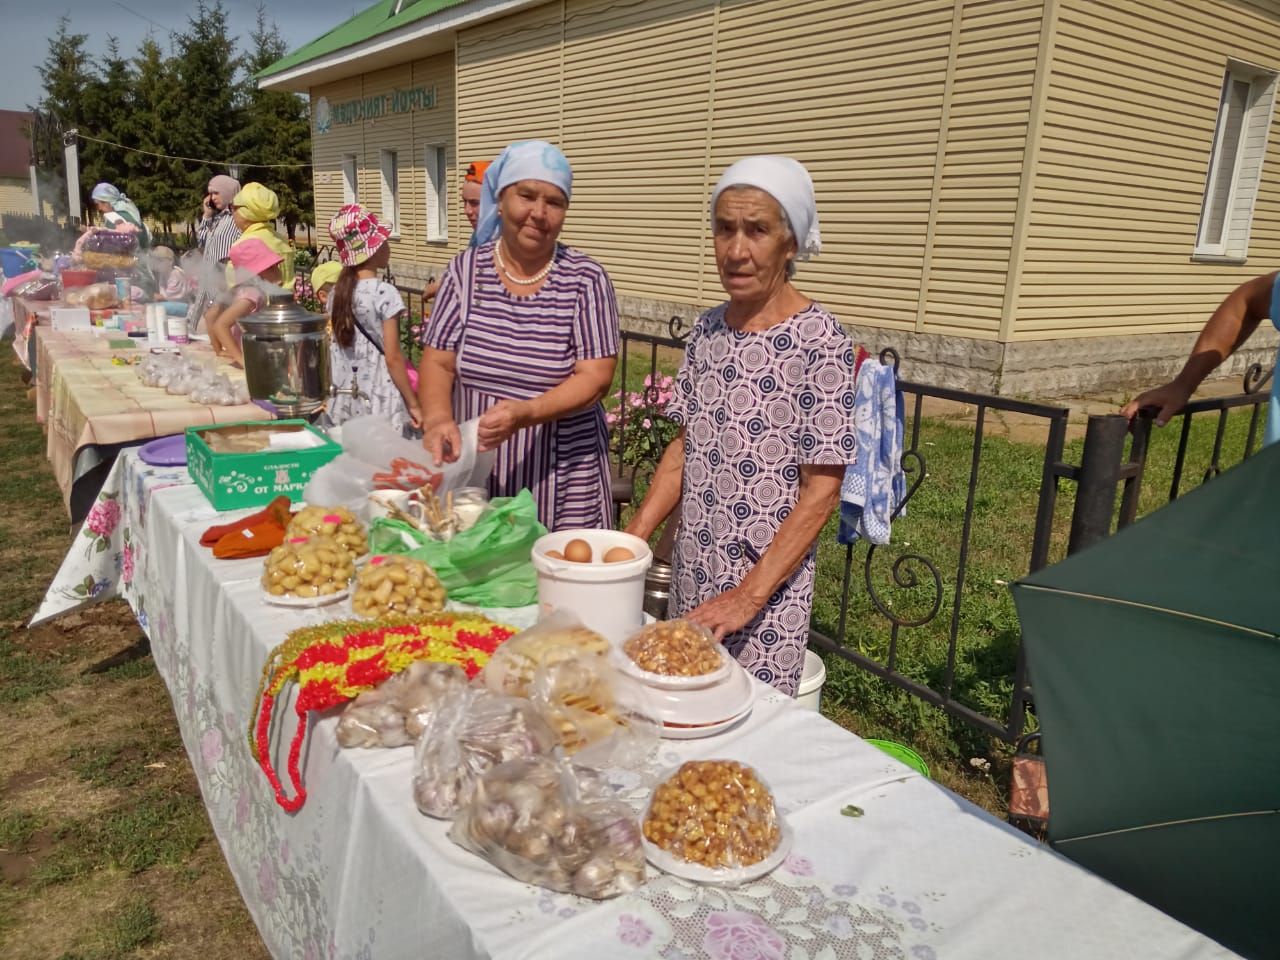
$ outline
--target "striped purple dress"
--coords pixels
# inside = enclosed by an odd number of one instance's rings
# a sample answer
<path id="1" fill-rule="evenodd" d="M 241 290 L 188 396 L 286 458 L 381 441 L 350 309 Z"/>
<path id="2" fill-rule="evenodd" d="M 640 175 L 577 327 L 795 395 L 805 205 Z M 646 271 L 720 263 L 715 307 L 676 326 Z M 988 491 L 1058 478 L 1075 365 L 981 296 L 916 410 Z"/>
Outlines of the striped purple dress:
<path id="1" fill-rule="evenodd" d="M 423 345 L 457 353 L 453 414 L 459 423 L 479 416 L 500 399 L 526 400 L 539 395 L 567 380 L 579 360 L 616 356 L 619 351 L 619 319 L 613 286 L 602 266 L 577 250 L 559 244 L 551 272 L 538 292 L 530 297 L 513 296 L 501 283 L 493 259 L 493 242 L 464 251 L 449 263 L 423 333 Z M 609 527 L 612 514 L 607 456 L 607 433 L 602 405 L 598 405 L 555 421 L 520 430 L 500 447 L 489 483 L 490 496 L 512 496 L 524 487 L 531 490 L 538 506 L 538 517 L 550 530 Z"/>

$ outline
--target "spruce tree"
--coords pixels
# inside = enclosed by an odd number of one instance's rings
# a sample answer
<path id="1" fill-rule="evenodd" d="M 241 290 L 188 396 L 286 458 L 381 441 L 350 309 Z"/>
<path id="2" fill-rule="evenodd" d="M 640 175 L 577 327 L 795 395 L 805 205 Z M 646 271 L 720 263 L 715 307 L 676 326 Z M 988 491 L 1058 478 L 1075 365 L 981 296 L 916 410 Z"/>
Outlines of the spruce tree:
<path id="1" fill-rule="evenodd" d="M 65 15 L 58 18 L 55 34 L 48 40 L 48 54 L 39 69 L 43 94 L 36 108 L 50 119 L 52 123 L 40 125 L 41 131 L 47 133 L 36 146 L 41 162 L 41 173 L 52 180 L 65 184 L 65 172 L 61 142 L 55 132 L 79 127 L 84 120 L 84 92 L 92 80 L 89 55 L 85 49 L 88 35 L 69 32 L 69 18 Z M 53 190 L 52 202 L 57 216 L 67 216 L 68 208 L 65 189 Z M 82 209 L 87 205 L 88 197 L 82 194 Z"/>
<path id="2" fill-rule="evenodd" d="M 179 92 L 177 60 L 167 57 L 153 37 L 148 36 L 141 44 L 134 62 L 134 82 L 130 100 L 129 134 L 136 147 L 148 153 L 131 153 L 127 155 L 129 193 L 142 210 L 161 224 L 166 232 L 172 232 L 173 224 L 188 221 L 199 206 L 199 196 L 193 196 L 187 182 L 190 162 L 153 156 L 158 153 L 169 157 L 191 155 L 175 137 L 184 109 Z"/>

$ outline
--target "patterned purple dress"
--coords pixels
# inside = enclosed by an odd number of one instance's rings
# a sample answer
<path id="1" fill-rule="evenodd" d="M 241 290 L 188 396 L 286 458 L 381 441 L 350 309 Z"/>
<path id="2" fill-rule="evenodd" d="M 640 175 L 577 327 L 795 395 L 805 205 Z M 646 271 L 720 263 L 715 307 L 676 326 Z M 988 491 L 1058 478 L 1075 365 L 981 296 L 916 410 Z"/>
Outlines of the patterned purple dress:
<path id="1" fill-rule="evenodd" d="M 814 304 L 763 332 L 736 332 L 725 324 L 725 304 L 700 316 L 689 339 L 668 415 L 686 427 L 680 528 L 675 547 L 670 616 L 681 616 L 739 583 L 770 544 L 798 498 L 801 465 L 841 465 L 854 460 L 854 344 L 832 314 Z M 810 551 L 753 622 L 725 638 L 726 646 L 751 674 L 794 697 L 802 674 L 813 596 L 816 548 Z"/>
<path id="2" fill-rule="evenodd" d="M 587 256 L 561 244 L 557 249 L 554 266 L 539 292 L 530 297 L 513 296 L 500 281 L 493 259 L 493 242 L 464 251 L 448 265 L 423 335 L 424 345 L 457 353 L 453 415 L 459 423 L 481 415 L 499 399 L 528 400 L 567 380 L 579 360 L 616 356 L 619 351 L 619 320 L 614 290 L 604 268 Z M 529 487 L 538 505 L 538 517 L 549 530 L 610 527 L 612 514 L 607 456 L 607 433 L 602 405 L 597 405 L 559 420 L 518 431 L 500 447 L 489 485 L 490 496 L 509 496 Z"/>

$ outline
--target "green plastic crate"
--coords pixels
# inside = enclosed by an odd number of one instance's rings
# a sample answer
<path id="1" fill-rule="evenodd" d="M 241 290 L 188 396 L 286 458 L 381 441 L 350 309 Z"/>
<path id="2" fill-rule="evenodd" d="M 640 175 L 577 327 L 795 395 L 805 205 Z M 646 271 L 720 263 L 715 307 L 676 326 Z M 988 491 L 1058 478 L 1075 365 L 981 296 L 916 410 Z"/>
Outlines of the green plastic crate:
<path id="1" fill-rule="evenodd" d="M 189 427 L 186 431 L 187 467 L 196 484 L 218 512 L 264 505 L 282 494 L 293 500 L 300 500 L 302 491 L 316 470 L 339 455 L 343 448 L 303 419 L 273 421 L 250 421 L 214 426 Z M 314 433 L 324 441 L 323 445 L 303 450 L 268 450 L 255 453 L 216 453 L 208 445 L 201 435 L 213 431 L 264 426 L 296 426 Z"/>

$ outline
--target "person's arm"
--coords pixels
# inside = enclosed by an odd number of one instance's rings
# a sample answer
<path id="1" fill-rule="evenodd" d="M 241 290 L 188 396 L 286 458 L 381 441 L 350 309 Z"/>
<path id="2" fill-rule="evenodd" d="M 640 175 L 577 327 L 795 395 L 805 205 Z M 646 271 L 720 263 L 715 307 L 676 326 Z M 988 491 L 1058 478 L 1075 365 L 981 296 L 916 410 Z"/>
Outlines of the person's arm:
<path id="1" fill-rule="evenodd" d="M 682 427 L 677 435 L 667 446 L 653 476 L 643 501 L 624 531 L 647 541 L 662 522 L 668 518 L 680 500 L 685 456 L 685 428 Z"/>
<path id="2" fill-rule="evenodd" d="M 1123 407 L 1121 413 L 1131 421 L 1141 409 L 1150 408 L 1157 410 L 1155 421 L 1161 427 L 1182 409 L 1205 378 L 1244 343 L 1268 314 L 1274 285 L 1277 281 L 1277 274 L 1273 273 L 1246 281 L 1230 293 L 1206 323 L 1180 373 L 1170 382 L 1142 393 Z"/>
<path id="3" fill-rule="evenodd" d="M 561 383 L 547 391 L 528 400 L 502 400 L 490 407 L 482 416 L 478 425 L 478 443 L 481 451 L 494 449 L 520 429 L 553 421 L 589 407 L 603 399 L 612 381 L 617 358 L 611 357 L 577 360 L 572 374 Z"/>
<path id="4" fill-rule="evenodd" d="M 410 383 L 403 354 L 399 342 L 402 312 L 384 320 L 382 326 L 384 356 L 390 376 L 409 410 L 413 425 L 416 429 L 422 425 L 422 412 L 418 398 Z"/>
<path id="5" fill-rule="evenodd" d="M 457 460 L 461 449 L 460 432 L 453 413 L 452 399 L 454 382 L 456 375 L 456 352 L 424 346 L 419 366 L 419 398 L 422 421 L 424 448 L 432 454 L 436 466 Z"/>
<path id="6" fill-rule="evenodd" d="M 770 597 L 788 578 L 809 551 L 839 501 L 845 466 L 825 465 L 801 465 L 799 493 L 795 507 L 778 529 L 773 541 L 737 587 L 727 590 L 691 611 L 687 618 L 713 631 L 716 641 L 748 624 L 766 605 Z"/>

